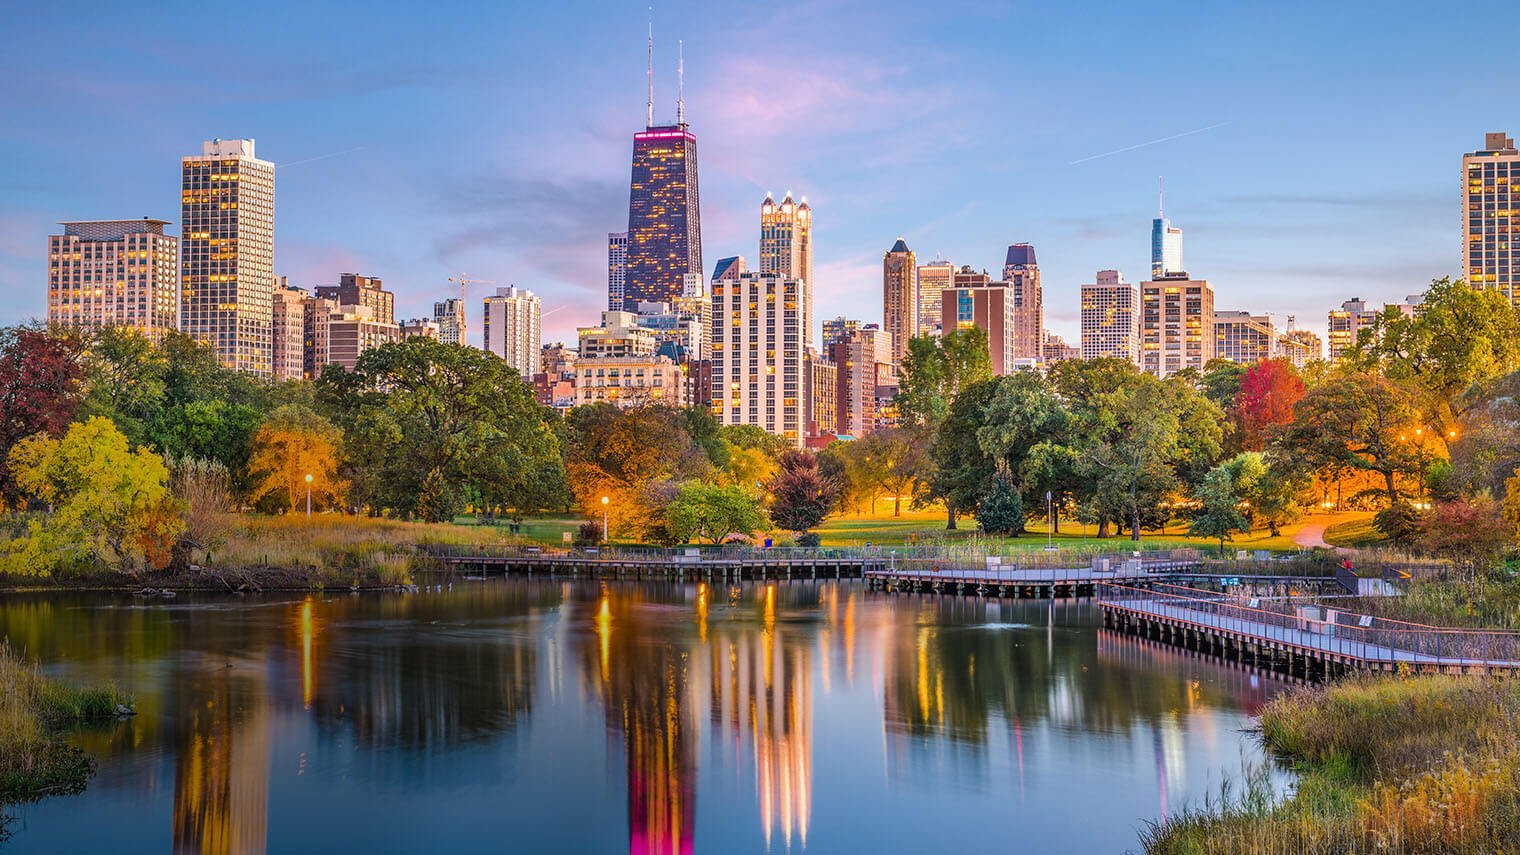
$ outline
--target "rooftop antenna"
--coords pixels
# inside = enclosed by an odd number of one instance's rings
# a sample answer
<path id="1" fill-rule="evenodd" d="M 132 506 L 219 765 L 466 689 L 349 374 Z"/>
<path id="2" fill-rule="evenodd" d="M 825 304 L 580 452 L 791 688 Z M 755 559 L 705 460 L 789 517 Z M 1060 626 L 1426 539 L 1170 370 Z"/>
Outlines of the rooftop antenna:
<path id="1" fill-rule="evenodd" d="M 678 40 L 678 92 L 677 125 L 684 125 L 684 40 Z"/>
<path id="2" fill-rule="evenodd" d="M 652 5 L 649 9 L 648 40 L 647 75 L 648 94 L 646 112 L 646 127 L 653 127 L 653 74 L 652 53 L 653 49 L 652 26 Z"/>
<path id="3" fill-rule="evenodd" d="M 1164 176 L 1158 176 L 1158 219 L 1164 219 Z"/>

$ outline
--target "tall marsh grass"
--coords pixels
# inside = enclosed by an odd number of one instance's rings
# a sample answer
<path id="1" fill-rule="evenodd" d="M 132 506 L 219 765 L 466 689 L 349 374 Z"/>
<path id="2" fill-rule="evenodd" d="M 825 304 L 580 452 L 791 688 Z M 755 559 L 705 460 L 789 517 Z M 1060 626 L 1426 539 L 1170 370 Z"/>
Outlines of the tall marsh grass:
<path id="1" fill-rule="evenodd" d="M 1262 710 L 1262 738 L 1271 749 L 1296 761 L 1301 776 L 1292 797 L 1282 802 L 1262 796 L 1257 783 L 1247 782 L 1245 798 L 1211 800 L 1152 826 L 1141 835 L 1148 854 L 1218 853 L 1222 855 L 1308 855 L 1373 852 L 1395 855 L 1462 855 L 1520 851 L 1520 682 L 1461 677 L 1360 677 L 1327 687 L 1307 688 L 1274 699 Z"/>
<path id="2" fill-rule="evenodd" d="M 130 700 L 113 687 L 76 689 L 46 678 L 22 659 L 6 643 L 0 642 L 0 803 L 24 801 L 56 793 L 74 792 L 83 787 L 93 764 L 83 753 L 63 742 L 58 731 L 71 723 L 115 716 L 120 706 L 130 706 Z"/>

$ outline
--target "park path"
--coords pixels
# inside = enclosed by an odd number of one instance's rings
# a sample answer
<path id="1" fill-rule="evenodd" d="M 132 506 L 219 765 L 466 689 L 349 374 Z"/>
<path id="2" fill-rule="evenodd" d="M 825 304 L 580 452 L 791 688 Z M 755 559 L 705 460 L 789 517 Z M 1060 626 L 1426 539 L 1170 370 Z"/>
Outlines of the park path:
<path id="1" fill-rule="evenodd" d="M 1350 554 L 1355 550 L 1333 546 L 1324 540 L 1324 534 L 1329 527 L 1344 521 L 1355 518 L 1356 514 L 1337 514 L 1317 518 L 1313 521 L 1305 523 L 1293 536 L 1293 541 L 1295 545 L 1306 548 L 1322 548 L 1331 549 L 1340 554 Z"/>

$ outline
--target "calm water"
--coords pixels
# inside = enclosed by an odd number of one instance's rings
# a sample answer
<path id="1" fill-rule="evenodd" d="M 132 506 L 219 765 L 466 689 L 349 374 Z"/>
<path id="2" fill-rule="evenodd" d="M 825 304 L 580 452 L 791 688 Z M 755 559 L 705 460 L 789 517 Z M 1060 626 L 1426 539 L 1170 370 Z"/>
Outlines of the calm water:
<path id="1" fill-rule="evenodd" d="M 448 591 L 143 604 L 117 595 L 10 597 L 0 602 L 0 632 L 55 674 L 78 681 L 114 680 L 137 696 L 139 717 L 77 734 L 76 741 L 100 760 L 87 792 L 15 809 L 5 852 L 817 852 L 1121 852 L 1134 849 L 1141 823 L 1201 797 L 1258 757 L 1245 728 L 1251 712 L 1283 686 L 1270 679 L 1104 631 L 1085 601 L 1011 603 L 869 594 L 853 582 L 722 586 L 496 581 L 457 583 Z"/>

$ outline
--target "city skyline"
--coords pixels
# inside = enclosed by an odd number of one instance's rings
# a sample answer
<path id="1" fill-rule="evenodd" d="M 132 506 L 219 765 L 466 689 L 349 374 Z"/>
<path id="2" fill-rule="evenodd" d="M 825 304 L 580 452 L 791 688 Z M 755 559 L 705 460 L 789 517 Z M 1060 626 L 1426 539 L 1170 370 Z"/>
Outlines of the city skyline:
<path id="1" fill-rule="evenodd" d="M 920 255 L 992 270 L 1003 246 L 1024 240 L 1040 246 L 1049 329 L 1076 341 L 1079 289 L 1098 269 L 1120 269 L 1134 282 L 1144 278 L 1156 174 L 1168 176 L 1168 216 L 1189 235 L 1187 267 L 1216 284 L 1222 304 L 1298 319 L 1301 327 L 1322 331 L 1325 312 L 1352 295 L 1394 303 L 1435 276 L 1460 274 L 1460 155 L 1516 123 L 1479 105 L 1505 102 L 1480 85 L 1441 91 L 1446 72 L 1418 77 L 1373 54 L 1394 31 L 1374 26 L 1331 64 L 1360 61 L 1384 74 L 1307 139 L 1281 124 L 1252 119 L 1253 107 L 1297 94 L 1296 114 L 1321 118 L 1334 94 L 1313 91 L 1309 78 L 1332 61 L 1314 50 L 1351 23 L 1349 11 L 1289 40 L 1284 49 L 1301 62 L 1220 99 L 1245 71 L 1212 47 L 1207 56 L 1225 74 L 1161 118 L 1129 109 L 1103 110 L 1129 82 L 1109 63 L 1057 80 L 991 70 L 982 78 L 946 67 L 946 57 L 929 50 L 900 66 L 855 62 L 884 27 L 863 9 L 785 7 L 726 16 L 679 4 L 655 11 L 655 120 L 675 114 L 675 40 L 686 41 L 686 119 L 703 142 L 704 256 L 717 258 L 751 246 L 753 201 L 767 192 L 806 195 L 821 214 L 814 315 L 877 317 L 881 250 L 902 233 Z M 274 272 L 303 288 L 332 283 L 343 270 L 370 270 L 395 285 L 398 317 L 421 317 L 452 292 L 445 278 L 465 269 L 542 294 L 547 314 L 544 340 L 567 340 L 606 303 L 606 235 L 626 226 L 627 138 L 643 124 L 644 8 L 630 9 L 589 24 L 588 47 L 608 57 L 593 70 L 549 61 L 542 93 L 515 86 L 560 36 L 483 76 L 475 59 L 440 65 L 420 46 L 446 33 L 412 33 L 397 18 L 381 16 L 358 33 L 385 42 L 416 37 L 378 79 L 361 79 L 365 60 L 309 92 L 277 72 L 234 85 L 218 107 L 174 95 L 199 89 L 180 83 L 155 93 L 107 85 L 113 65 L 135 60 L 146 80 L 174 84 L 179 68 L 168 55 L 192 33 L 166 16 L 122 27 L 156 26 L 158 50 L 123 56 L 43 55 L 24 38 L 52 27 L 50 11 L 33 11 L 15 27 L 17 85 L 7 99 L 25 135 L 0 142 L 12 170 L 0 209 L 0 323 L 44 315 L 45 238 L 60 221 L 145 216 L 174 220 L 169 175 L 188 145 L 216 136 L 253 138 L 280 171 Z M 994 90 L 1010 82 L 1027 88 L 1039 131 L 1012 143 L 998 135 Z M 1137 24 L 1197 39 L 1217 35 L 1250 13 L 1225 12 L 1200 22 L 1182 8 L 1156 11 Z M 785 69 L 727 50 L 708 34 L 738 31 L 787 36 L 791 60 Z M 108 148 L 76 135 L 78 119 L 43 113 L 65 92 L 114 138 Z M 932 142 L 912 119 L 952 108 L 972 112 Z M 523 107 L 504 120 L 457 108 L 483 92 Z M 480 10 L 532 28 L 553 28 L 572 8 L 531 13 Z M 434 99 L 424 119 L 396 124 L 379 113 Z M 566 94 L 553 122 L 527 122 L 531 104 Z M 838 57 L 826 52 L 822 32 L 837 24 L 851 34 Z M 1356 145 L 1362 167 L 1334 168 L 1325 153 Z M 1052 52 L 1067 42 L 1057 11 L 1034 13 L 1053 30 Z M 1456 24 L 1432 21 L 1434 45 L 1459 42 Z M 992 47 L 965 27 L 969 56 L 990 58 Z M 141 99 L 163 120 L 145 128 L 133 107 Z M 256 26 L 233 54 L 263 52 Z M 911 104 L 890 123 L 864 109 Z M 478 335 L 478 294 L 471 294 L 471 343 Z M 1420 81 L 1412 110 L 1399 81 Z M 1091 104 L 1075 109 L 1060 98 L 1086 93 Z M 562 134 L 564 146 L 544 145 L 550 131 Z M 1000 203 L 1017 196 L 1016 214 Z M 333 121 L 311 121 L 331 108 Z"/>

